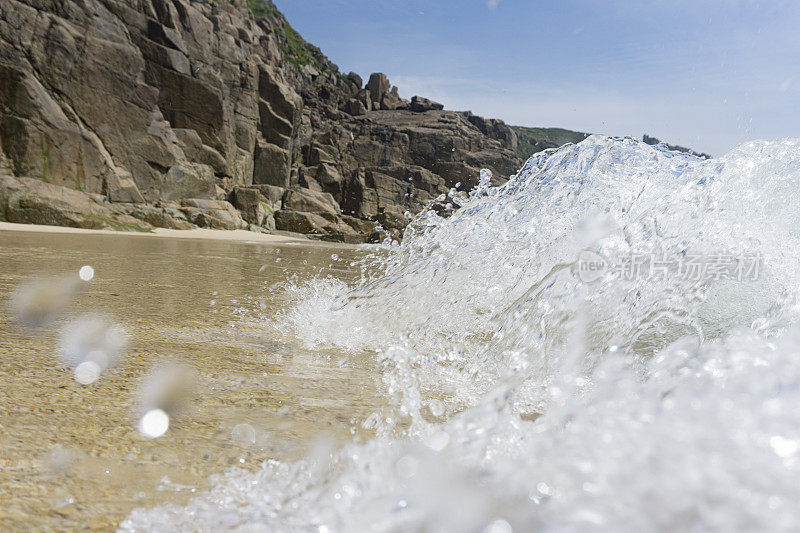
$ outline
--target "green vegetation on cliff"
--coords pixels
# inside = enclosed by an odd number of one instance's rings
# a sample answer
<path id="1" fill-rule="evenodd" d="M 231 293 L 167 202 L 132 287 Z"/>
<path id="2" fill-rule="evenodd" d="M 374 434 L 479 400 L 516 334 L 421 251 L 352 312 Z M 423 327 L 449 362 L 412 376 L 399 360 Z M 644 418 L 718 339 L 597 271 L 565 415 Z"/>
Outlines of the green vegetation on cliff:
<path id="1" fill-rule="evenodd" d="M 268 7 L 264 0 L 247 0 L 247 6 L 252 12 L 256 19 L 264 18 L 269 11 Z M 271 7 L 274 9 L 274 6 Z"/>
<path id="2" fill-rule="evenodd" d="M 517 152 L 520 158 L 526 160 L 533 154 L 549 148 L 556 148 L 568 143 L 577 143 L 583 140 L 591 134 L 559 128 L 542 128 L 518 126 L 510 126 L 517 136 L 518 140 L 518 145 Z"/>
<path id="3" fill-rule="evenodd" d="M 277 8 L 271 0 L 246 0 L 248 7 L 256 19 L 267 19 L 275 30 L 284 58 L 290 63 L 298 67 L 304 65 L 312 65 L 318 68 L 322 66 L 319 58 L 322 54 L 318 48 L 306 42 L 294 28 L 290 25 L 285 17 Z"/>
<path id="4" fill-rule="evenodd" d="M 711 158 L 711 155 L 706 153 L 696 152 L 694 150 L 682 146 L 669 144 L 661 141 L 657 138 L 644 134 L 642 138 L 643 142 L 650 145 L 663 145 L 669 150 L 682 152 L 692 154 L 698 157 L 705 159 Z"/>

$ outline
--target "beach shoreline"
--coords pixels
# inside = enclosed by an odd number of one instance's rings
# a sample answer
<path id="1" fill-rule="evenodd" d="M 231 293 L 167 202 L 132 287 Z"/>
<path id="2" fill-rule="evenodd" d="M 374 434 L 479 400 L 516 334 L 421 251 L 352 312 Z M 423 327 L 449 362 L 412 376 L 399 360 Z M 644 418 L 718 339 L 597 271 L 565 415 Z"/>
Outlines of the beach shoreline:
<path id="1" fill-rule="evenodd" d="M 134 232 L 100 229 L 86 229 L 57 226 L 0 222 L 0 232 L 21 232 L 54 233 L 92 235 L 114 235 L 144 237 L 150 237 L 238 242 L 246 244 L 285 244 L 343 246 L 353 246 L 335 242 L 319 241 L 308 238 L 300 234 L 266 234 L 243 230 L 218 230 L 203 228 L 184 230 L 157 228 L 150 232 Z"/>

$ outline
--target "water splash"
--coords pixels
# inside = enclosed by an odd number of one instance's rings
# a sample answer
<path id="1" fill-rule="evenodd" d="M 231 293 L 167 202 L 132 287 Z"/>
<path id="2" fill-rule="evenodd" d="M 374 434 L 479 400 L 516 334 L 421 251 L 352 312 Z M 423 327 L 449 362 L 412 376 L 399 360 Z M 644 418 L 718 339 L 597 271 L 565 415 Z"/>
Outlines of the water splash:
<path id="1" fill-rule="evenodd" d="M 379 434 L 373 441 L 296 463 L 267 462 L 257 474 L 235 470 L 213 480 L 214 488 L 187 505 L 135 511 L 123 525 L 123 530 L 168 525 L 175 529 L 267 527 L 284 530 L 352 531 L 441 530 L 666 530 L 687 529 L 792 531 L 800 522 L 796 501 L 800 495 L 800 414 L 800 330 L 797 323 L 800 140 L 746 143 L 720 159 L 706 160 L 654 148 L 636 141 L 593 136 L 582 143 L 535 155 L 509 183 L 495 189 L 482 184 L 467 197 L 452 195 L 461 207 L 447 218 L 430 209 L 412 222 L 402 244 L 366 259 L 362 283 L 354 288 L 323 278 L 289 288 L 298 302 L 283 318 L 285 330 L 315 346 L 332 345 L 351 353 L 375 352 L 385 393 L 396 407 L 371 417 Z M 601 275 L 590 283 L 576 275 L 575 262 L 587 250 L 613 265 L 635 255 L 682 258 L 691 255 L 736 257 L 759 254 L 761 269 L 754 279 L 667 275 L 661 277 Z"/>

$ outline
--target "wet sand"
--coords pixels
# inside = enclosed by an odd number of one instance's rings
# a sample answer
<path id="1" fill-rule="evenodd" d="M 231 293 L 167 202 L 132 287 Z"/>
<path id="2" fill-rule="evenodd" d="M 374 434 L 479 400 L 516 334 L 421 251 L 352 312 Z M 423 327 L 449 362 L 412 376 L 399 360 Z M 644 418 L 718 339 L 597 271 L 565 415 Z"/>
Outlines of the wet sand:
<path id="1" fill-rule="evenodd" d="M 268 243 L 274 244 L 283 243 L 304 243 L 309 244 L 321 241 L 313 241 L 300 234 L 264 234 L 243 230 L 217 230 L 202 228 L 187 230 L 180 230 L 157 228 L 150 232 L 124 232 L 112 230 L 101 230 L 83 229 L 45 225 L 19 224 L 4 222 L 0 222 L 0 231 L 14 231 L 63 234 L 92 235 L 111 235 L 116 234 L 131 237 L 164 237 L 178 239 L 189 239 L 212 240 L 235 242 Z"/>
<path id="2" fill-rule="evenodd" d="M 287 305 L 278 291 L 268 289 L 290 275 L 309 276 L 316 270 L 349 280 L 356 276 L 348 263 L 365 252 L 359 247 L 285 241 L 247 232 L 248 239 L 237 242 L 233 232 L 179 232 L 204 236 L 196 238 L 143 238 L 139 235 L 24 227 L 26 231 L 9 231 L 0 224 L 0 437 L 0 530 L 112 529 L 135 507 L 185 501 L 208 486 L 208 476 L 236 467 L 255 469 L 265 459 L 299 459 L 322 432 L 341 442 L 361 434 L 360 421 L 377 408 L 372 358 L 306 349 L 271 326 L 274 314 Z M 132 340 L 125 360 L 90 386 L 79 385 L 55 353 L 58 330 L 69 318 L 88 311 L 105 313 L 124 325 Z M 82 265 L 93 265 L 96 276 L 59 321 L 43 331 L 30 332 L 15 326 L 7 312 L 8 297 L 17 284 L 43 274 L 76 273 Z M 139 381 L 156 362 L 178 359 L 192 369 L 198 377 L 186 411 L 174 420 L 165 436 L 150 441 L 137 431 L 134 407 Z M 234 443 L 230 435 L 236 424 L 247 424 L 255 430 L 255 443 Z"/>

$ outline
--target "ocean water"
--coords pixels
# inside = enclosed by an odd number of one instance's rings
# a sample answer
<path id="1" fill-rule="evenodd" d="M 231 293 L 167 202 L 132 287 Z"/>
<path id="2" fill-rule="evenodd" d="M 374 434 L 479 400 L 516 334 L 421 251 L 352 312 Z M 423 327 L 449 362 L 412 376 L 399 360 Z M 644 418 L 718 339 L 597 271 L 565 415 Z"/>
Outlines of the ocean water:
<path id="1" fill-rule="evenodd" d="M 361 421 L 376 437 L 335 449 L 321 441 L 306 459 L 295 462 L 266 461 L 257 472 L 234 469 L 212 480 L 212 488 L 186 504 L 135 510 L 121 525 L 121 530 L 398 531 L 794 531 L 800 526 L 800 330 L 797 326 L 800 254 L 800 140 L 754 141 L 710 161 L 662 150 L 633 140 L 593 136 L 583 142 L 535 155 L 506 185 L 490 188 L 487 174 L 470 194 L 452 190 L 448 200 L 461 208 L 443 219 L 432 209 L 415 218 L 401 245 L 388 245 L 360 261 L 361 280 L 350 284 L 323 277 L 284 284 L 289 307 L 259 319 L 310 349 L 335 350 L 353 357 L 373 356 L 378 391 L 390 404 Z"/>

